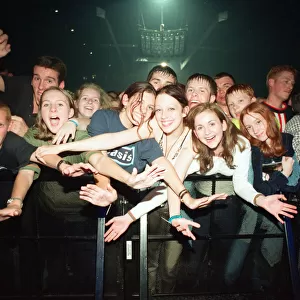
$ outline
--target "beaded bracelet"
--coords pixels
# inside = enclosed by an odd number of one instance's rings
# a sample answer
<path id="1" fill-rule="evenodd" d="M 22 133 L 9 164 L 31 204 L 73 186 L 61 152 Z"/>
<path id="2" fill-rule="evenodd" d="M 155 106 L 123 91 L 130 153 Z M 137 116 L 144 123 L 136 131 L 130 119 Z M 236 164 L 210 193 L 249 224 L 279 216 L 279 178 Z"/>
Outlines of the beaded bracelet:
<path id="1" fill-rule="evenodd" d="M 172 220 L 177 219 L 179 219 L 183 217 L 180 215 L 174 215 L 172 216 L 168 219 L 169 224 L 170 223 L 172 223 Z"/>

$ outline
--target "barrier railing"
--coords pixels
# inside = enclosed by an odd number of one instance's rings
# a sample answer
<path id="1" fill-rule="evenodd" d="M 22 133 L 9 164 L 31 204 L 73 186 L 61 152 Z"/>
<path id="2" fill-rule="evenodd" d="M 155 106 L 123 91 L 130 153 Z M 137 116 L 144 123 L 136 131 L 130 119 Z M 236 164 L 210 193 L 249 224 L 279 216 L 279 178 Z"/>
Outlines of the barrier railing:
<path id="1" fill-rule="evenodd" d="M 96 246 L 95 257 L 96 255 L 95 268 L 95 290 L 87 293 L 75 294 L 77 293 L 47 293 L 42 283 L 36 285 L 31 294 L 27 293 L 27 298 L 56 298 L 60 297 L 65 298 L 95 299 L 97 300 L 104 299 L 104 294 L 107 299 L 115 298 L 128 300 L 122 296 L 122 291 L 115 296 L 111 295 L 105 295 L 104 291 L 105 277 L 105 249 L 104 240 L 106 209 L 97 209 L 97 220 L 94 225 L 98 228 L 96 234 L 86 235 L 75 234 L 49 235 L 42 235 L 38 229 L 32 230 L 32 234 L 25 234 L 19 231 L 19 220 L 11 220 L 9 221 L 13 227 L 17 224 L 17 230 L 11 230 L 7 235 L 4 227 L 10 228 L 4 223 L 0 223 L 0 227 L 4 228 L 1 232 L 0 240 L 12 243 L 17 246 L 14 252 L 14 277 L 12 286 L 17 288 L 17 294 L 14 290 L 11 295 L 0 293 L 0 299 L 23 299 L 22 290 L 23 283 L 21 282 L 23 277 L 19 274 L 21 268 L 20 263 L 20 256 L 24 256 L 21 245 L 23 241 L 34 242 L 37 248 L 37 261 L 44 254 L 38 252 L 43 250 L 40 244 L 41 242 L 58 241 L 68 242 L 89 241 Z M 127 241 L 139 242 L 139 275 L 140 279 L 138 295 L 140 299 L 146 300 L 149 298 L 148 285 L 148 256 L 147 254 L 149 241 L 166 241 L 175 239 L 172 235 L 148 235 L 147 226 L 147 220 L 148 216 L 144 215 L 140 220 L 140 231 L 139 235 L 135 234 L 128 239 L 123 239 L 122 242 L 125 249 Z M 285 237 L 287 242 L 287 250 L 289 261 L 291 281 L 293 291 L 294 299 L 299 299 L 299 275 L 295 267 L 296 261 L 295 246 L 293 242 L 294 238 L 291 229 L 291 223 L 286 221 L 285 234 L 265 234 L 261 233 L 247 234 L 229 234 L 225 235 L 211 234 L 201 236 L 197 235 L 197 239 L 210 241 L 221 239 L 238 239 L 261 238 L 280 238 Z M 214 190 L 216 181 L 229 181 L 232 179 L 227 177 L 217 175 L 204 178 L 211 181 Z M 189 181 L 197 181 L 203 179 L 198 175 L 193 175 L 188 178 Z M 26 205 L 35 198 L 34 191 L 29 193 Z M 44 271 L 40 268 L 38 276 L 41 282 L 45 277 Z M 0 175 L 0 181 L 8 181 L 14 179 L 9 177 Z M 33 225 L 39 228 L 39 217 L 37 213 L 36 224 Z M 2 192 L 3 199 L 7 199 L 5 193 Z M 3 278 L 8 274 L 1 274 Z M 34 210 L 40 209 L 34 206 Z M 4 287 L 0 283 L 0 288 Z M 137 298 L 136 294 L 133 298 Z M 34 223 L 34 220 L 30 220 Z"/>

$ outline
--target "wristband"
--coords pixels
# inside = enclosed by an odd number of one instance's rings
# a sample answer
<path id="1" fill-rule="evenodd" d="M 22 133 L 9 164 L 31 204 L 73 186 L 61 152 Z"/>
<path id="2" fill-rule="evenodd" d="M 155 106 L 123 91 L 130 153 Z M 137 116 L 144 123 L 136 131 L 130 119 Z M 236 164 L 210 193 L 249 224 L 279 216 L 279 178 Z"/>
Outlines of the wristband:
<path id="1" fill-rule="evenodd" d="M 12 202 L 16 200 L 20 201 L 21 207 L 20 208 L 24 207 L 23 206 L 23 200 L 21 198 L 17 197 L 12 197 L 7 200 L 7 205 L 11 204 Z"/>
<path id="2" fill-rule="evenodd" d="M 185 189 L 181 191 L 178 196 L 179 196 L 180 199 L 182 203 L 184 203 L 183 198 L 187 193 L 188 195 L 189 191 L 186 189 Z"/>
<path id="3" fill-rule="evenodd" d="M 64 163 L 70 165 L 71 165 L 71 163 L 62 159 L 57 163 L 56 168 L 59 172 L 61 170 L 59 169 L 62 163 Z"/>
<path id="4" fill-rule="evenodd" d="M 131 218 L 133 221 L 136 221 L 136 218 L 134 216 L 131 211 L 128 211 L 127 213 Z"/>
<path id="5" fill-rule="evenodd" d="M 183 217 L 180 215 L 175 215 L 171 216 L 168 220 L 169 223 L 172 223 L 172 220 L 176 219 L 180 219 Z"/>
<path id="6" fill-rule="evenodd" d="M 79 124 L 77 120 L 73 119 L 69 119 L 68 121 L 74 123 L 76 126 L 77 128 Z"/>

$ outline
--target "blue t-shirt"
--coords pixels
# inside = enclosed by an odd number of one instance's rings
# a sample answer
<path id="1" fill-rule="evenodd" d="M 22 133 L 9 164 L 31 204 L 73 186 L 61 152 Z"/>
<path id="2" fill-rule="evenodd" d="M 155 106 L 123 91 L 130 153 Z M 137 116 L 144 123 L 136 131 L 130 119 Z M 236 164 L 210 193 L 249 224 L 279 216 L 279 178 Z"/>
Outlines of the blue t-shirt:
<path id="1" fill-rule="evenodd" d="M 146 165 L 151 163 L 158 158 L 163 156 L 162 150 L 161 150 L 159 145 L 154 138 L 143 140 L 130 144 L 108 151 L 108 156 L 112 159 L 125 170 L 131 173 L 134 167 L 140 172 L 144 170 Z M 90 136 L 94 136 L 105 133 L 110 133 L 119 132 L 127 129 L 121 122 L 119 115 L 119 112 L 112 110 L 98 110 L 92 116 L 90 124 L 87 129 Z"/>

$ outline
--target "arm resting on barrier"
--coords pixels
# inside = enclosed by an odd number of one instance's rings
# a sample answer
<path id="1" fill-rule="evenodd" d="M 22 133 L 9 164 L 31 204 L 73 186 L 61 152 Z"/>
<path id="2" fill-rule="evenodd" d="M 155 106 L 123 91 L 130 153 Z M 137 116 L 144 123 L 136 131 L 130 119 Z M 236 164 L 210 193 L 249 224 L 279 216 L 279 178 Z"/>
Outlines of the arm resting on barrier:
<path id="1" fill-rule="evenodd" d="M 34 170 L 26 169 L 21 169 L 18 173 L 14 182 L 13 189 L 11 194 L 11 198 L 8 201 L 7 207 L 1 210 L 0 211 L 0 221 L 3 221 L 8 219 L 11 217 L 20 216 L 22 212 L 23 201 L 28 191 L 32 184 L 34 177 Z"/>

